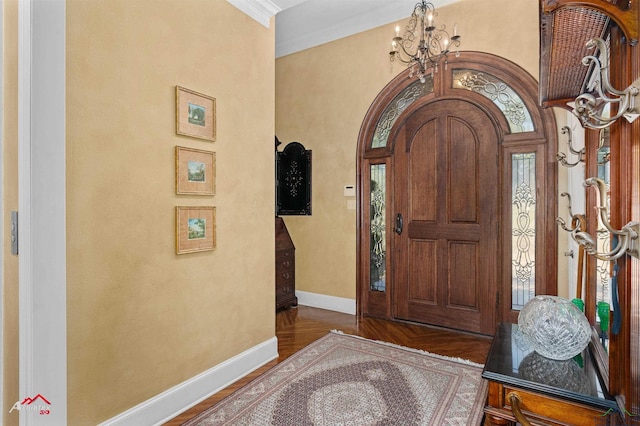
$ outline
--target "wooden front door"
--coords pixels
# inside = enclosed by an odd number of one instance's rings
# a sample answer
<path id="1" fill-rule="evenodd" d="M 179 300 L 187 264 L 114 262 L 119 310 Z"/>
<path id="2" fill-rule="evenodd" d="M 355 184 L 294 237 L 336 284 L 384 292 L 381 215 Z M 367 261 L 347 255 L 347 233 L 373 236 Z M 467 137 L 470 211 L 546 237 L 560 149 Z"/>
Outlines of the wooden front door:
<path id="1" fill-rule="evenodd" d="M 498 134 L 493 122 L 479 107 L 468 101 L 449 99 L 429 103 L 411 114 L 396 134 L 394 144 L 395 179 L 394 186 L 394 259 L 392 267 L 395 284 L 393 302 L 395 318 L 487 334 L 494 333 L 496 319 L 498 252 L 498 189 Z"/>

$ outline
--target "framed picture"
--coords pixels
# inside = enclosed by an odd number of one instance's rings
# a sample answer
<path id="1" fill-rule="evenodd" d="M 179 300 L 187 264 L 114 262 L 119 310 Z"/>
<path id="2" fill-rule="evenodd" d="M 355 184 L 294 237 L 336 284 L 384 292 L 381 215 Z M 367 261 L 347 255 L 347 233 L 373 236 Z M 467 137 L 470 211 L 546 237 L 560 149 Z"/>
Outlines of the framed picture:
<path id="1" fill-rule="evenodd" d="M 176 206 L 176 253 L 181 254 L 213 250 L 216 246 L 216 207 L 183 206 Z"/>
<path id="2" fill-rule="evenodd" d="M 215 195 L 215 175 L 216 171 L 215 162 L 215 153 L 210 151 L 201 150 L 178 146 L 176 146 L 175 156 L 176 166 L 176 193 L 181 194 L 204 195 Z"/>
<path id="3" fill-rule="evenodd" d="M 211 141 L 215 141 L 216 135 L 216 99 L 176 85 L 176 130 L 177 134 L 190 136 Z"/>

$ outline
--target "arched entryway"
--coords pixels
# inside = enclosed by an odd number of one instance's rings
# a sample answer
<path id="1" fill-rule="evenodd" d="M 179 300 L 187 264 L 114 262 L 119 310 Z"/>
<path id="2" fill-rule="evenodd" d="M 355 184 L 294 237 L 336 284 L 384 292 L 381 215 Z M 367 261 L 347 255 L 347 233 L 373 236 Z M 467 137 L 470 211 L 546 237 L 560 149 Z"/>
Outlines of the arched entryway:
<path id="1" fill-rule="evenodd" d="M 522 305 L 536 294 L 555 294 L 557 290 L 556 199 L 556 123 L 552 112 L 537 106 L 538 84 L 526 71 L 504 58 L 478 52 L 464 52 L 422 83 L 403 72 L 386 86 L 375 99 L 362 124 L 358 144 L 359 197 L 357 303 L 359 315 L 414 321 L 492 335 L 497 322 L 515 321 Z"/>

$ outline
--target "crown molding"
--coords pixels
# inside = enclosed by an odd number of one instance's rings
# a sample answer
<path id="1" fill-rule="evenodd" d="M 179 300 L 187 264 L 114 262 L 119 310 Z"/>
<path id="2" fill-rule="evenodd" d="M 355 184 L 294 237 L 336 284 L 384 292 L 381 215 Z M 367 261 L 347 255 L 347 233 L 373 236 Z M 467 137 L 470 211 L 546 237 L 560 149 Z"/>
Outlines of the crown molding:
<path id="1" fill-rule="evenodd" d="M 344 7 L 336 0 L 327 3 L 326 0 L 307 0 L 294 7 L 284 9 L 276 17 L 275 57 L 279 58 L 303 50 L 336 40 L 377 27 L 402 20 L 407 20 L 417 0 L 405 0 L 379 1 L 371 2 L 370 8 L 362 7 L 362 3 L 367 4 L 367 2 L 356 3 L 356 7 Z M 340 19 L 327 19 L 326 14 L 318 15 L 318 8 L 332 8 L 336 9 L 336 16 Z M 432 0 L 439 7 L 458 2 L 461 0 Z"/>
<path id="2" fill-rule="evenodd" d="M 282 10 L 281 8 L 269 0 L 228 0 L 226 1 L 267 28 L 270 28 L 270 19 Z"/>

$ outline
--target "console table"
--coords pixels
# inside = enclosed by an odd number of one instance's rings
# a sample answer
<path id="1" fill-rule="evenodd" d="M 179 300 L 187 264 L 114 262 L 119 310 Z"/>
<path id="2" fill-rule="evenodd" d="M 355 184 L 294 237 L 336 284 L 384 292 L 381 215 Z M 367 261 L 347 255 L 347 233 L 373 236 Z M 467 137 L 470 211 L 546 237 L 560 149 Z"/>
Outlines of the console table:
<path id="1" fill-rule="evenodd" d="M 517 422 L 523 425 L 608 425 L 619 410 L 616 401 L 603 390 L 601 378 L 588 348 L 575 358 L 564 361 L 557 361 L 546 358 L 531 350 L 521 349 L 522 344 L 517 341 L 522 338 L 517 334 L 518 325 L 513 324 L 500 324 L 490 349 L 482 376 L 489 381 L 485 425 L 512 425 Z"/>

